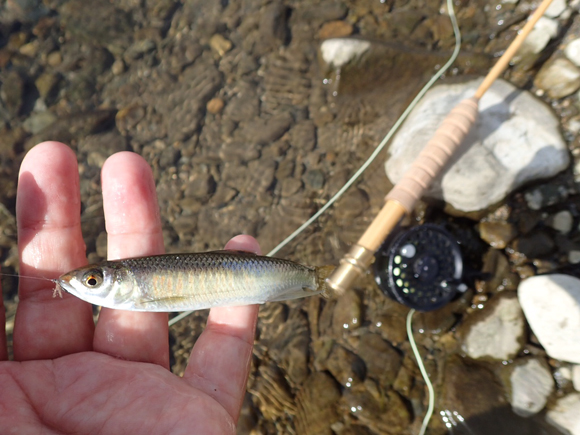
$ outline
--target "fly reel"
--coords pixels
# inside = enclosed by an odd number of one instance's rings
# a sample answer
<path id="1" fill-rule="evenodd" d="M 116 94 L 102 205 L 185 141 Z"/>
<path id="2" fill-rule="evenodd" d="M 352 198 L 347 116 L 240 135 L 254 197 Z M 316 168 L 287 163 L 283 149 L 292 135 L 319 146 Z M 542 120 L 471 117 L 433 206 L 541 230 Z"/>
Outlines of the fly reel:
<path id="1" fill-rule="evenodd" d="M 449 233 L 441 227 L 433 224 L 427 224 L 414 227 L 392 238 L 388 238 L 375 255 L 374 270 L 376 283 L 386 295 L 405 306 L 421 311 L 431 311 L 442 307 L 452 300 L 458 291 L 465 291 L 465 286 L 461 281 L 463 270 L 463 261 L 457 240 Z"/>

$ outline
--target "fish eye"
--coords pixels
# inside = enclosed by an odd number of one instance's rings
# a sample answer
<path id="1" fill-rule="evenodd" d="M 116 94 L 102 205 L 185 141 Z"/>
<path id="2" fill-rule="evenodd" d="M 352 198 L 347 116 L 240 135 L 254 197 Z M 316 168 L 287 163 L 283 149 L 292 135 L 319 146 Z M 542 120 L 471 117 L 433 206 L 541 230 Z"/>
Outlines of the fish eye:
<path id="1" fill-rule="evenodd" d="M 92 288 L 98 287 L 102 282 L 103 280 L 103 276 L 101 271 L 95 270 L 93 270 L 88 272 L 83 276 L 82 281 L 85 286 Z"/>

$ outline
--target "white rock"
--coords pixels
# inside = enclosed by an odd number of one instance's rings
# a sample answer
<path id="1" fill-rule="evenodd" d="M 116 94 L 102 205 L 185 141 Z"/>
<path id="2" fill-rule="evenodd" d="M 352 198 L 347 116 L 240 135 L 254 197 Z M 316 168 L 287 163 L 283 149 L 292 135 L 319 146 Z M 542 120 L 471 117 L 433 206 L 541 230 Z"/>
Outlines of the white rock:
<path id="1" fill-rule="evenodd" d="M 518 297 L 526 318 L 531 328 L 548 355 L 553 358 L 574 363 L 580 363 L 580 280 L 572 276 L 559 274 L 552 274 L 532 277 L 521 282 L 518 288 Z"/>
<path id="2" fill-rule="evenodd" d="M 519 56 L 523 53 L 532 53 L 536 54 L 541 52 L 547 45 L 549 41 L 557 35 L 559 25 L 556 20 L 543 16 L 538 21 L 524 42 L 518 54 Z"/>
<path id="3" fill-rule="evenodd" d="M 578 250 L 570 250 L 568 254 L 568 259 L 569 263 L 573 264 L 577 264 L 580 263 L 580 251 Z"/>
<path id="4" fill-rule="evenodd" d="M 512 394 L 510 401 L 514 412 L 519 415 L 526 417 L 537 413 L 543 409 L 546 404 L 548 397 L 554 389 L 554 382 L 550 370 L 537 359 L 529 358 L 523 364 L 515 366 L 510 377 Z"/>
<path id="5" fill-rule="evenodd" d="M 580 66 L 580 38 L 571 41 L 567 45 L 564 50 L 565 56 L 577 66 Z"/>
<path id="6" fill-rule="evenodd" d="M 566 4 L 566 0 L 553 0 L 552 2 L 545 12 L 544 15 L 548 17 L 555 18 L 559 16 L 565 11 L 567 6 Z"/>
<path id="7" fill-rule="evenodd" d="M 580 435 L 580 394 L 574 393 L 558 399 L 554 408 L 548 411 L 546 417 L 548 422 L 562 430 L 567 431 L 566 433 L 573 435 Z"/>
<path id="8" fill-rule="evenodd" d="M 521 338 L 524 333 L 524 319 L 517 299 L 513 298 L 502 298 L 493 309 L 491 313 L 481 321 L 472 325 L 465 337 L 463 344 L 463 349 L 467 355 L 474 359 L 481 358 L 491 358 L 499 360 L 507 360 L 517 354 L 521 347 Z"/>
<path id="9" fill-rule="evenodd" d="M 444 200 L 457 209 L 464 211 L 481 210 L 504 199 L 511 191 L 532 180 L 552 176 L 569 166 L 569 153 L 559 131 L 559 122 L 549 107 L 527 92 L 518 90 L 506 81 L 497 80 L 480 101 L 480 118 L 464 142 L 464 147 L 444 174 L 440 181 L 436 181 L 427 195 Z M 472 96 L 481 81 L 475 80 L 463 84 L 441 85 L 430 90 L 412 112 L 392 141 L 390 148 L 391 156 L 386 164 L 387 175 L 393 183 L 399 181 L 419 153 L 431 138 L 445 116 L 462 100 Z"/>
<path id="10" fill-rule="evenodd" d="M 565 58 L 559 58 L 546 63 L 539 71 L 534 81 L 534 85 L 547 93 L 550 98 L 557 99 L 570 95 L 580 88 L 580 69 L 573 64 L 572 62 Z"/>
<path id="11" fill-rule="evenodd" d="M 572 377 L 573 385 L 576 391 L 580 391 L 580 365 L 574 365 L 572 371 Z"/>
<path id="12" fill-rule="evenodd" d="M 324 41 L 321 45 L 321 51 L 323 59 L 327 64 L 335 67 L 339 67 L 360 56 L 370 48 L 371 43 L 367 41 L 350 38 L 332 38 Z"/>
<path id="13" fill-rule="evenodd" d="M 562 210 L 554 215 L 549 217 L 546 222 L 549 226 L 562 234 L 568 234 L 572 230 L 573 224 L 573 217 L 570 211 L 566 210 Z"/>

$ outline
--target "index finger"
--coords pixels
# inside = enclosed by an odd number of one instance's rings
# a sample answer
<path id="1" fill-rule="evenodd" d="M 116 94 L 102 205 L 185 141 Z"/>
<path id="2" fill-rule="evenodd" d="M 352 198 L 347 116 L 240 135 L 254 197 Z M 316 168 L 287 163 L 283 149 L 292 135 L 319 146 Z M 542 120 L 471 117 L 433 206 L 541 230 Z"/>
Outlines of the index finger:
<path id="1" fill-rule="evenodd" d="M 258 312 L 258 305 L 211 308 L 206 328 L 195 344 L 187 367 L 184 374 L 184 378 L 191 385 L 212 397 L 221 404 L 237 423 L 243 400 L 250 368 L 251 358 Z M 260 254 L 260 249 L 257 242 L 253 237 L 241 235 L 234 238 L 226 245 L 225 250 L 241 250 Z"/>
<path id="2" fill-rule="evenodd" d="M 90 305 L 73 296 L 66 294 L 62 298 L 53 298 L 54 283 L 45 278 L 53 279 L 66 272 L 86 264 L 85 245 L 82 237 L 80 221 L 80 199 L 79 178 L 75 153 L 68 147 L 58 142 L 45 142 L 34 147 L 26 156 L 22 163 L 19 176 L 16 207 L 18 228 L 18 243 L 20 255 L 20 272 L 19 299 L 14 328 L 14 356 L 16 360 L 47 359 L 92 349 L 92 336 L 94 327 Z M 32 277 L 45 279 L 26 279 Z"/>

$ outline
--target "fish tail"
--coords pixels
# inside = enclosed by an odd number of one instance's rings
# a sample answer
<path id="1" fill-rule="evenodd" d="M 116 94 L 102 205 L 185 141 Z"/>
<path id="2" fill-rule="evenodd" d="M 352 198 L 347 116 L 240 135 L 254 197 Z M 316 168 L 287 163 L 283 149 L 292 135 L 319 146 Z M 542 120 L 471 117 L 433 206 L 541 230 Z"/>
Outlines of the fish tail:
<path id="1" fill-rule="evenodd" d="M 332 265 L 328 265 L 326 266 L 316 267 L 318 283 L 318 288 L 322 290 L 321 295 L 326 298 L 329 298 L 331 295 L 332 290 L 331 290 L 326 281 L 327 279 L 335 269 L 336 267 Z"/>

